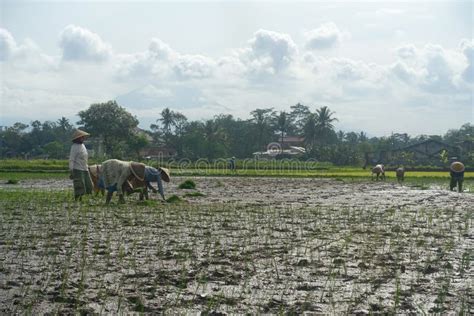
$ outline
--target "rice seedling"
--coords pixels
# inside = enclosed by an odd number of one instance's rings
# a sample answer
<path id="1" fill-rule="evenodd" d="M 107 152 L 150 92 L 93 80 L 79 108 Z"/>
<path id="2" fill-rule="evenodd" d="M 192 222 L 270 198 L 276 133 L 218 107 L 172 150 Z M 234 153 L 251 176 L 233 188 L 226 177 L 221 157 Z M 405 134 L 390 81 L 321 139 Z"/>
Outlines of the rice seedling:
<path id="1" fill-rule="evenodd" d="M 126 205 L 104 206 L 102 201 L 93 199 L 86 203 L 73 203 L 70 191 L 36 189 L 26 191 L 16 187 L 0 192 L 0 273 L 6 277 L 0 280 L 0 311 L 7 313 L 156 313 L 191 313 L 196 310 L 213 312 L 242 313 L 314 312 L 340 314 L 363 310 L 376 313 L 396 313 L 405 314 L 426 312 L 467 311 L 469 303 L 469 279 L 472 274 L 472 253 L 467 246 L 472 232 L 472 216 L 461 207 L 448 207 L 422 202 L 400 206 L 396 203 L 373 204 L 369 201 L 340 205 L 302 205 L 282 204 L 269 200 L 259 204 L 208 202 L 213 191 L 206 191 L 206 196 L 189 203 L 160 203 L 155 200 L 145 203 L 129 200 Z M 458 203 L 462 197 L 448 193 L 441 198 L 455 197 Z M 377 191 L 378 199 L 390 200 Z M 354 184 L 337 181 L 342 186 Z"/>
<path id="2" fill-rule="evenodd" d="M 184 202 L 184 200 L 178 196 L 176 195 L 171 195 L 170 197 L 165 200 L 169 203 L 180 203 Z"/>
<path id="3" fill-rule="evenodd" d="M 189 179 L 187 180 L 186 180 L 179 185 L 178 188 L 183 189 L 195 189 L 196 187 L 196 185 L 194 181 Z"/>

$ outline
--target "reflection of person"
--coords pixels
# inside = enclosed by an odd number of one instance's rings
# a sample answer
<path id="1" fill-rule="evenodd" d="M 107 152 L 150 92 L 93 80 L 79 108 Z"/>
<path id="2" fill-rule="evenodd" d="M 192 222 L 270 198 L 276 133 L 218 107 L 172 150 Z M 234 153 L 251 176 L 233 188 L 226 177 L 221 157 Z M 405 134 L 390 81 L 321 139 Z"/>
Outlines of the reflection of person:
<path id="1" fill-rule="evenodd" d="M 450 168 L 450 174 L 451 178 L 450 183 L 450 190 L 452 191 L 457 185 L 458 189 L 458 192 L 462 192 L 462 183 L 463 185 L 465 167 L 464 164 L 458 161 L 455 161 L 451 163 Z"/>
<path id="2" fill-rule="evenodd" d="M 73 181 L 74 193 L 75 200 L 81 200 L 83 195 L 92 193 L 92 184 L 87 164 L 88 160 L 88 153 L 84 143 L 85 138 L 90 135 L 88 133 L 81 130 L 76 130 L 73 135 L 72 140 L 73 144 L 71 147 L 69 159 L 69 167 L 70 177 Z"/>

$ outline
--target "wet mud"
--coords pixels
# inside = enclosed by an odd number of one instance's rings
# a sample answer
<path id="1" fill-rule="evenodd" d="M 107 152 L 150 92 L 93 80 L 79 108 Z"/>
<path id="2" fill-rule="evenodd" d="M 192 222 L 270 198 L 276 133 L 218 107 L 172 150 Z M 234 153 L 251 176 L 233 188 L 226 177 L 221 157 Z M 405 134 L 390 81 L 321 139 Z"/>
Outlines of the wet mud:
<path id="1" fill-rule="evenodd" d="M 150 202 L 138 202 L 138 195 L 127 196 L 127 204 L 105 206 L 101 196 L 74 203 L 67 194 L 59 195 L 53 192 L 73 190 L 70 181 L 24 180 L 14 187 L 1 184 L 0 190 L 48 191 L 54 193 L 41 199 L 19 198 L 0 201 L 0 314 L 25 313 L 101 313 L 108 314 L 142 312 L 148 313 L 209 314 L 261 313 L 330 314 L 408 313 L 468 314 L 474 312 L 472 295 L 474 234 L 472 214 L 474 203 L 474 194 L 460 194 L 440 188 L 422 190 L 383 181 L 350 182 L 327 179 L 310 179 L 215 177 L 190 178 L 198 184 L 196 190 L 180 190 L 178 185 L 187 178 L 176 177 L 165 188 L 166 196 L 177 195 L 185 202 L 175 204 L 160 203 L 154 193 Z"/>

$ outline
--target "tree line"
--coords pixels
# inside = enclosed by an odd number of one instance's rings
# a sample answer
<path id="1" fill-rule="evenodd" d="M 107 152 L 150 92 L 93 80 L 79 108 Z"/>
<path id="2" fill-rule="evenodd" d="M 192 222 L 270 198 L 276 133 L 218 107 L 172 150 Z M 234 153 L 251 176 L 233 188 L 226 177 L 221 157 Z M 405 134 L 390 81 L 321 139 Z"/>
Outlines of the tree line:
<path id="1" fill-rule="evenodd" d="M 389 136 L 369 138 L 365 132 L 347 132 L 335 130 L 334 123 L 338 120 L 335 112 L 325 105 L 313 109 L 300 103 L 290 106 L 289 111 L 276 111 L 272 108 L 256 109 L 250 112 L 250 119 L 239 119 L 227 114 L 219 114 L 210 119 L 192 121 L 180 112 L 165 108 L 148 130 L 138 129 L 139 120 L 113 100 L 105 103 L 92 104 L 89 108 L 78 113 L 80 120 L 75 125 L 63 117 L 55 121 L 34 121 L 29 124 L 18 122 L 0 131 L 1 158 L 14 157 L 30 158 L 37 157 L 60 159 L 67 158 L 70 146 L 70 136 L 75 128 L 82 128 L 92 135 L 90 139 L 95 151 L 100 152 L 103 156 L 126 159 L 140 159 L 140 150 L 149 146 L 170 148 L 176 153 L 176 158 L 187 158 L 193 160 L 205 158 L 210 160 L 234 156 L 238 158 L 249 158 L 256 152 L 265 151 L 267 144 L 280 141 L 285 136 L 296 136 L 304 138 L 303 146 L 307 152 L 300 159 L 315 159 L 319 161 L 331 162 L 336 165 L 360 165 L 367 161 L 368 153 L 389 151 L 402 148 L 426 140 L 431 139 L 447 143 L 454 146 L 474 140 L 474 125 L 467 123 L 456 129 L 447 131 L 445 135 L 421 135 L 413 137 L 405 133 L 396 133 Z M 474 164 L 474 154 L 468 151 L 463 158 L 468 164 Z M 409 154 L 405 154 L 400 161 L 410 162 Z M 440 154 L 439 160 L 446 159 Z"/>

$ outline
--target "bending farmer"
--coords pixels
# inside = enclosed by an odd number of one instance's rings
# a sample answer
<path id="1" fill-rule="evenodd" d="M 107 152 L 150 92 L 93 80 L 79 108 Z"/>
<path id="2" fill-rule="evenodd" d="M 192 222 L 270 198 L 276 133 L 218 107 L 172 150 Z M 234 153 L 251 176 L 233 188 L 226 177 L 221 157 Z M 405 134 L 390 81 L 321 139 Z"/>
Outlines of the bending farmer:
<path id="1" fill-rule="evenodd" d="M 452 191 L 457 185 L 458 189 L 458 192 L 462 192 L 462 183 L 463 185 L 465 167 L 464 164 L 458 161 L 455 161 L 451 163 L 450 168 L 450 174 L 451 178 L 450 183 L 450 190 Z"/>

